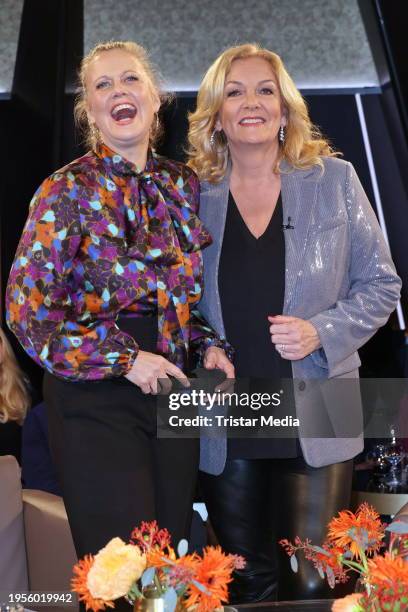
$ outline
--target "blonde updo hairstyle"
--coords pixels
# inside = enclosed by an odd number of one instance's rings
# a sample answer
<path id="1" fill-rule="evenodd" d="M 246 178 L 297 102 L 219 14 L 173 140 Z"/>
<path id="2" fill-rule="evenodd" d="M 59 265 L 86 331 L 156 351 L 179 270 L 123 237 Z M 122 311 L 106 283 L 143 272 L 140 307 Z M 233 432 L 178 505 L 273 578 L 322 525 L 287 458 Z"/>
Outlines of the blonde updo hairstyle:
<path id="1" fill-rule="evenodd" d="M 25 379 L 23 374 L 19 367 L 11 347 L 2 329 L 0 327 L 0 423 L 4 423 L 8 421 L 15 421 L 22 423 L 30 404 L 30 399 Z"/>
<path id="2" fill-rule="evenodd" d="M 286 160 L 291 167 L 307 169 L 315 165 L 322 165 L 321 156 L 332 156 L 336 155 L 328 142 L 322 135 L 317 127 L 312 124 L 305 101 L 286 70 L 280 56 L 256 44 L 245 44 L 228 48 L 218 57 L 205 74 L 198 93 L 196 110 L 189 114 L 188 152 L 189 156 L 188 165 L 194 169 L 201 180 L 206 180 L 213 183 L 219 182 L 225 175 L 229 159 L 229 150 L 223 131 L 214 131 L 219 111 L 223 103 L 225 82 L 233 62 L 238 59 L 261 58 L 269 63 L 275 75 L 281 95 L 283 110 L 287 119 L 284 144 L 280 146 L 280 152 L 277 162 L 276 172 L 282 159 Z M 214 132 L 213 144 L 209 141 Z"/>
<path id="3" fill-rule="evenodd" d="M 90 148 L 94 149 L 97 144 L 101 142 L 100 133 L 96 125 L 89 122 L 88 112 L 86 80 L 87 71 L 90 64 L 95 58 L 99 54 L 119 49 L 127 52 L 136 58 L 146 75 L 153 93 L 158 96 L 162 105 L 171 99 L 170 94 L 165 93 L 162 88 L 161 79 L 158 72 L 149 59 L 147 51 L 141 46 L 131 41 L 112 41 L 98 43 L 82 60 L 79 68 L 78 77 L 78 84 L 77 95 L 74 108 L 74 114 L 75 122 L 80 131 L 83 135 L 83 142 Z M 162 128 L 158 116 L 157 121 L 151 126 L 150 135 L 150 145 L 153 146 L 160 138 L 162 134 Z"/>

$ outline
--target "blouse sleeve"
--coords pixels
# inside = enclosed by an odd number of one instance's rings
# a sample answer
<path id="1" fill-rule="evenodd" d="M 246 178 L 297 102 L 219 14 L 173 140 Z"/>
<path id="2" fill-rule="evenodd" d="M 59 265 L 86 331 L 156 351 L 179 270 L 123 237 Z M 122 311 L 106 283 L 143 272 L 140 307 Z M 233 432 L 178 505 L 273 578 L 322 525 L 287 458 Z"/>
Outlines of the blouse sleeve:
<path id="1" fill-rule="evenodd" d="M 75 312 L 72 301 L 74 259 L 79 250 L 82 238 L 81 222 L 78 204 L 78 186 L 72 175 L 57 173 L 46 179 L 35 194 L 30 205 L 29 215 L 20 241 L 11 271 L 6 294 L 7 322 L 28 354 L 40 365 L 59 377 L 77 380 L 93 380 L 122 375 L 130 369 L 137 355 L 138 347 L 133 339 L 119 330 L 114 320 L 83 321 Z"/>
<path id="2" fill-rule="evenodd" d="M 224 350 L 229 360 L 233 363 L 234 352 L 233 348 L 225 339 L 220 337 L 205 320 L 197 309 L 193 309 L 191 312 L 190 324 L 191 344 L 198 358 L 198 364 L 202 365 L 203 360 L 206 350 L 211 347 L 217 347 Z"/>

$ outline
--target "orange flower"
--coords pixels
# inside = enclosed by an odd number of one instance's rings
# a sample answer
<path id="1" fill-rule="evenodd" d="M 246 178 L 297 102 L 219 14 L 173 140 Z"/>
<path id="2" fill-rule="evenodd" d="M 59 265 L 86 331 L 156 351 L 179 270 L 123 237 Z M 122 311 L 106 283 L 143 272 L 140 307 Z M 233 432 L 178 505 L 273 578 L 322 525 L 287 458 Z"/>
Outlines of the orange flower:
<path id="1" fill-rule="evenodd" d="M 322 552 L 315 552 L 315 561 L 322 566 L 328 566 L 335 570 L 341 569 L 341 557 L 344 553 L 344 549 L 340 547 L 334 546 L 326 546 L 324 543 L 322 547 L 329 554 L 325 554 Z"/>
<path id="2" fill-rule="evenodd" d="M 91 555 L 87 555 L 84 559 L 80 560 L 73 568 L 74 576 L 71 581 L 71 589 L 78 594 L 78 600 L 84 602 L 86 610 L 92 610 L 95 612 L 106 609 L 106 607 L 114 608 L 114 603 L 111 601 L 106 601 L 93 598 L 88 588 L 87 583 L 88 574 L 94 562 L 94 557 Z"/>
<path id="3" fill-rule="evenodd" d="M 378 551 L 381 545 L 384 534 L 383 526 L 377 512 L 365 502 L 358 509 L 355 514 L 348 510 L 340 511 L 337 517 L 333 518 L 328 525 L 328 542 L 342 548 L 345 553 L 349 548 L 352 553 L 354 558 L 361 558 L 361 551 L 372 553 Z"/>
<path id="4" fill-rule="evenodd" d="M 187 589 L 188 597 L 184 603 L 186 608 L 197 605 L 196 612 L 209 612 L 217 608 L 222 606 L 222 602 L 228 602 L 228 591 L 227 584 L 232 581 L 231 575 L 235 565 L 234 558 L 230 555 L 224 554 L 219 546 L 215 547 L 208 547 L 204 549 L 202 560 L 196 564 L 196 569 L 194 579 L 204 587 L 205 593 L 192 582 Z M 195 563 L 194 554 L 190 560 L 193 565 Z"/>
<path id="5" fill-rule="evenodd" d="M 198 566 L 202 561 L 200 557 L 197 553 L 193 552 L 195 553 L 185 555 L 177 559 L 177 564 L 186 568 L 196 571 Z M 211 548 L 213 547 L 208 547 Z"/>
<path id="6" fill-rule="evenodd" d="M 168 559 L 172 562 L 176 562 L 177 560 L 175 552 L 172 547 L 168 547 L 167 550 L 162 550 L 158 548 L 153 548 L 147 551 L 147 567 L 153 567 L 160 568 L 169 564 Z"/>
<path id="7" fill-rule="evenodd" d="M 379 588 L 383 587 L 392 588 L 396 588 L 403 585 L 405 587 L 408 595 L 408 563 L 401 557 L 396 557 L 387 552 L 382 556 L 376 556 L 368 561 L 369 575 L 369 579 L 371 584 Z"/>
<path id="8" fill-rule="evenodd" d="M 364 610 L 359 603 L 362 597 L 361 593 L 354 593 L 345 597 L 334 601 L 332 608 L 332 612 L 361 612 Z"/>

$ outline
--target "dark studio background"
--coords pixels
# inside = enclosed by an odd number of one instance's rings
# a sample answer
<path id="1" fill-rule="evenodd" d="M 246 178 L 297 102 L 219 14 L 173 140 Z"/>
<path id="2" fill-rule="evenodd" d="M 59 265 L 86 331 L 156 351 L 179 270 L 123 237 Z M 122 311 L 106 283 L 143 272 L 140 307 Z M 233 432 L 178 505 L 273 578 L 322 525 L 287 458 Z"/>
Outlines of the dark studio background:
<path id="1" fill-rule="evenodd" d="M 381 78 L 382 88 L 355 91 L 335 90 L 303 91 L 308 103 L 313 121 L 318 124 L 337 149 L 343 152 L 344 158 L 352 162 L 374 207 L 376 199 L 362 132 L 362 113 L 366 122 L 386 227 L 392 252 L 398 271 L 404 282 L 401 316 L 394 315 L 390 321 L 361 351 L 363 376 L 398 377 L 406 375 L 404 320 L 408 315 L 407 303 L 408 259 L 407 255 L 408 221 L 408 77 L 406 33 L 408 24 L 408 3 L 404 0 L 360 0 L 359 5 L 378 72 Z M 28 204 L 36 188 L 47 175 L 84 152 L 74 129 L 72 116 L 74 96 L 71 92 L 77 66 L 83 54 L 83 0 L 25 0 L 12 90 L 10 94 L 0 94 L 0 118 L 2 179 L 0 183 L 1 214 L 1 290 L 3 306 L 5 286 L 16 248 L 27 214 Z M 187 127 L 186 112 L 195 106 L 195 93 L 187 94 L 183 92 L 163 114 L 165 138 L 158 150 L 170 157 L 182 159 Z M 41 371 L 25 354 L 10 334 L 8 334 L 21 364 L 36 387 L 40 389 Z M 358 99 L 363 110 L 358 113 Z M 4 326 L 4 305 L 1 319 Z"/>

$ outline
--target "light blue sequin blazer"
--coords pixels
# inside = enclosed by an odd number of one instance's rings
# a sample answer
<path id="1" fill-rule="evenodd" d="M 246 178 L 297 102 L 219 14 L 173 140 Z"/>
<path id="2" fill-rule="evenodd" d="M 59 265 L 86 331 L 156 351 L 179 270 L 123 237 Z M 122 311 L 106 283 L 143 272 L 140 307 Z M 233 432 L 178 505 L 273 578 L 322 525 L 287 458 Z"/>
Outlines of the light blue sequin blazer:
<path id="1" fill-rule="evenodd" d="M 318 330 L 322 348 L 301 360 L 292 362 L 297 414 L 301 421 L 306 421 L 316 405 L 316 391 L 307 379 L 358 378 L 359 357 L 357 351 L 386 321 L 396 306 L 400 293 L 401 282 L 397 274 L 378 222 L 352 165 L 336 158 L 323 158 L 324 170 L 317 166 L 307 170 L 293 170 L 282 163 L 281 183 L 284 224 L 290 216 L 294 229 L 285 231 L 285 289 L 283 313 L 309 320 Z M 200 215 L 213 237 L 213 244 L 204 250 L 204 295 L 199 306 L 200 311 L 219 334 L 225 336 L 218 284 L 218 270 L 228 204 L 229 186 L 229 172 L 219 184 L 203 183 L 201 187 Z M 305 460 L 309 465 L 317 467 L 346 460 L 361 452 L 363 445 L 362 437 L 344 437 L 326 438 L 301 437 L 300 442 Z M 319 400 L 324 403 L 336 436 L 341 436 L 342 424 L 362 410 L 358 388 L 351 388 L 346 392 L 355 399 L 347 398 L 339 411 L 339 401 L 330 402 L 330 394 L 334 391 L 319 392 Z M 203 438 L 201 442 L 200 470 L 219 475 L 224 469 L 226 457 L 226 440 Z M 357 381 L 350 381 L 350 385 L 356 387 Z"/>

